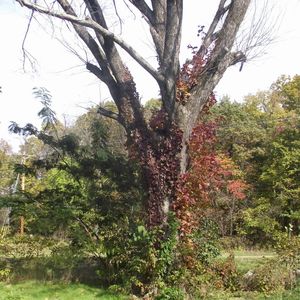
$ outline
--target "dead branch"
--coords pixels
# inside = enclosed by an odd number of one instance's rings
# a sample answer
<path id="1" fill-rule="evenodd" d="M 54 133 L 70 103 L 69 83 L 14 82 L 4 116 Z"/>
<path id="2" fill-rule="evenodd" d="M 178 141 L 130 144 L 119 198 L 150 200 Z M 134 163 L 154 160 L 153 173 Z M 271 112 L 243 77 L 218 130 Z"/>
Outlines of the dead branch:
<path id="1" fill-rule="evenodd" d="M 32 21 L 34 17 L 34 11 L 31 11 L 31 13 L 29 19 L 24 36 L 22 43 L 22 46 L 21 46 L 23 54 L 23 70 L 25 73 L 25 68 L 26 60 L 28 60 L 30 64 L 32 69 L 35 71 L 35 68 L 36 60 L 26 49 L 25 45 L 29 32 Z"/>
<path id="2" fill-rule="evenodd" d="M 37 4 L 32 3 L 25 0 L 17 0 L 21 5 L 26 7 L 32 10 L 37 12 L 55 17 L 60 19 L 69 21 L 75 24 L 83 27 L 87 27 L 92 29 L 104 36 L 111 39 L 116 43 L 130 55 L 137 62 L 149 73 L 153 76 L 155 80 L 159 82 L 163 81 L 163 77 L 161 73 L 160 73 L 149 64 L 131 45 L 124 41 L 121 37 L 117 36 L 112 32 L 106 29 L 90 18 L 88 17 L 85 19 L 81 19 L 76 16 L 60 12 L 53 11 L 43 7 Z"/>
<path id="3" fill-rule="evenodd" d="M 270 5 L 269 0 L 259 1 L 259 4 L 255 1 L 253 2 L 251 11 L 249 12 L 252 13 L 250 25 L 244 24 L 239 33 L 236 40 L 235 47 L 236 51 L 243 52 L 248 62 L 260 57 L 264 55 L 268 46 L 273 43 L 276 39 L 276 32 L 278 29 L 279 23 L 278 21 L 280 16 L 275 16 L 272 21 L 270 21 L 272 18 L 270 12 L 274 11 L 274 7 Z M 262 5 L 258 11 L 257 5 Z"/>
<path id="4" fill-rule="evenodd" d="M 102 107 L 99 107 L 97 111 L 99 113 L 104 116 L 114 120 L 120 123 L 120 120 L 119 115 Z"/>

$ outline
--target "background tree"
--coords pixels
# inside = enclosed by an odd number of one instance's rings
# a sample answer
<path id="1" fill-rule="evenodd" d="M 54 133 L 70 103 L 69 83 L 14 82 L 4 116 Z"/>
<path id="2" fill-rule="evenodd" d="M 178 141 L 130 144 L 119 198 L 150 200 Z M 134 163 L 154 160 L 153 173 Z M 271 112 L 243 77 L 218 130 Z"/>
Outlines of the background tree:
<path id="1" fill-rule="evenodd" d="M 3 226 L 9 223 L 9 210 L 6 199 L 10 196 L 13 191 L 16 180 L 17 179 L 14 173 L 14 163 L 16 162 L 16 158 L 13 154 L 10 145 L 4 140 L 0 138 L 0 225 L 2 230 Z"/>
<path id="2" fill-rule="evenodd" d="M 292 225 L 294 232 L 298 232 L 298 199 L 299 185 L 297 169 L 299 162 L 299 147 L 298 143 L 299 137 L 299 107 L 298 102 L 299 76 L 297 75 L 293 78 L 282 76 L 271 86 L 270 90 L 245 97 L 244 103 L 233 103 L 225 99 L 212 108 L 212 117 L 218 120 L 219 127 L 217 128 L 218 144 L 217 148 L 221 151 L 228 153 L 235 163 L 240 166 L 246 181 L 250 187 L 245 201 L 240 222 L 240 232 L 245 233 L 248 238 L 254 242 L 273 242 L 280 233 Z"/>
<path id="3" fill-rule="evenodd" d="M 87 146 L 92 145 L 92 143 L 98 140 L 100 141 L 105 137 L 107 145 L 109 149 L 117 154 L 127 155 L 126 146 L 126 134 L 123 127 L 117 122 L 115 120 L 104 117 L 98 113 L 98 107 L 91 107 L 86 114 L 84 114 L 78 118 L 70 130 L 70 131 L 78 136 L 81 144 Z M 116 111 L 117 109 L 113 102 L 106 102 L 102 104 L 100 109 L 108 109 L 111 111 Z M 97 128 L 99 129 L 98 136 L 97 135 Z"/>
<path id="4" fill-rule="evenodd" d="M 300 77 L 297 75 L 292 78 L 282 76 L 271 88 L 272 93 L 276 97 L 279 104 L 282 109 L 280 114 L 274 114 L 275 119 L 272 137 L 268 149 L 268 156 L 264 166 L 260 177 L 261 183 L 263 187 L 261 195 L 263 199 L 267 199 L 271 203 L 273 214 L 273 218 L 280 224 L 281 230 L 292 227 L 294 232 L 297 234 L 299 233 L 299 211 L 300 207 L 299 198 L 299 191 L 300 183 L 299 178 L 300 146 L 299 142 L 300 138 L 300 118 L 299 120 L 300 112 L 299 106 L 300 100 L 299 96 L 300 84 Z"/>
<path id="5" fill-rule="evenodd" d="M 155 263 L 149 258 L 151 246 L 150 237 L 145 228 L 145 212 L 142 208 L 144 197 L 140 184 L 140 175 L 139 168 L 129 160 L 120 144 L 110 142 L 110 138 L 117 138 L 120 142 L 125 134 L 117 135 L 119 128 L 112 128 L 110 121 L 98 114 L 95 108 L 91 108 L 86 114 L 79 117 L 73 126 L 64 129 L 64 134 L 59 134 L 60 124 L 56 119 L 51 127 L 43 126 L 40 131 L 30 123 L 21 128 L 14 122 L 11 127 L 11 131 L 27 136 L 26 143 L 23 148 L 29 153 L 45 153 L 44 149 L 48 149 L 45 156 L 32 155 L 22 164 L 18 164 L 18 171 L 23 175 L 26 171 L 27 188 L 21 192 L 22 197 L 13 206 L 13 213 L 22 212 L 26 220 L 26 232 L 36 235 L 60 237 L 67 238 L 70 250 L 74 250 L 74 256 L 84 258 L 93 257 L 99 265 L 99 274 L 102 284 L 128 284 L 130 278 L 132 286 L 142 286 L 147 282 L 152 282 L 154 273 L 149 271 L 155 269 Z M 38 113 L 43 119 L 47 112 L 52 115 L 52 109 L 47 109 L 45 114 Z M 50 108 L 50 103 L 43 103 L 46 107 Z M 44 106 L 41 111 L 45 111 Z"/>
<path id="6" fill-rule="evenodd" d="M 95 0 L 84 0 L 82 6 L 66 0 L 59 0 L 48 4 L 24 0 L 16 0 L 22 5 L 36 12 L 55 17 L 71 23 L 75 31 L 85 45 L 92 58 L 86 61 L 86 68 L 100 80 L 106 84 L 117 107 L 117 113 L 103 108 L 99 112 L 118 121 L 125 129 L 129 145 L 133 148 L 143 170 L 145 185 L 149 194 L 147 203 L 148 217 L 148 222 L 150 226 L 160 225 L 166 222 L 170 204 L 175 197 L 175 186 L 179 173 L 184 173 L 187 168 L 188 160 L 186 144 L 195 125 L 200 112 L 211 97 L 213 90 L 228 67 L 245 59 L 244 53 L 231 51 L 238 31 L 248 8 L 251 0 L 233 1 L 220 0 L 216 13 L 209 27 L 202 37 L 200 45 L 195 49 L 193 58 L 185 63 L 180 72 L 179 52 L 180 48 L 183 4 L 183 0 L 145 1 L 127 1 L 127 5 L 142 15 L 149 28 L 155 48 L 158 61 L 158 69 L 152 66 L 130 45 L 122 38 L 113 33 L 104 9 L 100 2 Z M 155 79 L 159 87 L 163 106 L 152 122 L 147 123 L 143 113 L 138 93 L 132 76 L 121 56 L 119 46 L 123 49 Z M 118 16 L 118 9 L 114 11 Z"/>
<path id="7" fill-rule="evenodd" d="M 13 166 L 14 161 L 12 155 L 12 150 L 10 146 L 5 140 L 1 139 L 0 140 L 0 171 L 1 169 L 0 178 L 0 194 L 2 195 L 10 193 L 11 188 L 14 181 Z"/>

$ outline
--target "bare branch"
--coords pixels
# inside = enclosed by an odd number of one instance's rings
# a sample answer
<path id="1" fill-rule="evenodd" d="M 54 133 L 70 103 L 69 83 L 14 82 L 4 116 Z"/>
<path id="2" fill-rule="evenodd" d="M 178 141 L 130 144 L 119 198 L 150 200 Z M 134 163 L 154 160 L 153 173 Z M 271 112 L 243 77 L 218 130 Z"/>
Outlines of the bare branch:
<path id="1" fill-rule="evenodd" d="M 129 0 L 142 14 L 142 15 L 146 17 L 152 26 L 154 25 L 154 20 L 153 11 L 152 11 L 144 0 Z"/>
<path id="2" fill-rule="evenodd" d="M 220 32 L 216 32 L 217 25 L 219 24 L 222 18 L 226 13 L 230 7 L 231 3 L 225 7 L 227 0 L 221 0 L 217 11 L 207 33 L 206 33 L 200 48 L 197 54 L 203 57 L 204 57 L 207 52 L 214 41 L 218 38 Z"/>
<path id="3" fill-rule="evenodd" d="M 104 116 L 112 119 L 120 123 L 120 120 L 119 115 L 102 107 L 99 107 L 97 111 L 99 113 Z"/>
<path id="4" fill-rule="evenodd" d="M 115 0 L 113 0 L 114 9 L 117 16 L 119 20 L 120 28 L 120 34 L 122 34 L 122 26 L 123 22 L 118 12 Z"/>
<path id="5" fill-rule="evenodd" d="M 117 50 L 115 45 L 111 39 L 102 36 L 99 32 L 95 32 L 98 41 L 102 48 L 105 53 L 106 59 L 106 63 L 108 64 L 111 71 L 117 82 L 121 82 L 124 75 L 125 66 L 124 65 Z M 104 15 L 102 9 L 99 4 L 97 0 L 84 0 L 87 9 L 92 19 L 100 25 L 106 29 L 108 29 Z M 61 5 L 63 5 L 63 9 L 68 13 L 69 10 L 64 3 L 64 6 L 62 3 L 67 2 L 64 0 L 60 0 Z"/>
<path id="6" fill-rule="evenodd" d="M 234 55 L 230 52 L 234 43 L 236 35 L 249 6 L 251 0 L 232 1 L 228 10 L 228 12 L 212 51 L 208 61 L 204 69 L 199 76 L 197 85 L 191 90 L 191 95 L 189 100 L 185 106 L 178 106 L 176 114 L 180 126 L 184 131 L 184 139 L 189 137 L 196 122 L 203 105 L 205 104 L 214 88 L 218 83 L 227 69 L 232 63 Z M 187 150 L 185 145 L 182 149 L 182 154 Z M 185 171 L 186 165 L 182 164 L 181 167 Z"/>
<path id="7" fill-rule="evenodd" d="M 181 28 L 183 8 L 182 0 L 180 1 L 169 1 L 167 5 L 167 12 L 165 29 L 167 34 L 166 35 L 164 43 L 165 43 L 162 63 L 166 66 L 171 64 L 169 63 L 173 60 L 174 63 L 177 64 L 177 56 L 179 52 L 180 43 L 181 39 Z M 175 66 L 173 71 L 178 72 L 177 67 L 180 66 Z"/>
<path id="8" fill-rule="evenodd" d="M 263 0 L 265 1 L 259 3 L 262 7 L 259 11 L 259 15 L 257 7 L 258 5 L 256 1 L 253 2 L 252 10 L 252 14 L 251 21 L 249 26 L 245 25 L 240 31 L 237 37 L 235 47 L 238 51 L 243 52 L 247 59 L 247 61 L 253 60 L 258 58 L 265 54 L 267 47 L 276 40 L 276 32 L 278 28 L 278 22 L 280 15 L 270 19 L 270 14 L 273 10 L 273 5 L 271 8 L 268 0 Z M 273 20 L 270 22 L 271 19 Z"/>
<path id="9" fill-rule="evenodd" d="M 165 15 L 165 24 L 162 30 L 160 27 L 156 27 L 161 30 L 161 35 L 164 39 L 163 42 L 162 55 L 160 58 L 160 66 L 165 76 L 165 80 L 160 87 L 164 108 L 171 118 L 173 118 L 174 108 L 175 108 L 176 88 L 176 82 L 180 69 L 179 57 L 181 38 L 182 15 L 183 13 L 183 0 L 178 0 L 176 1 L 167 1 Z M 155 40 L 155 35 L 152 34 L 154 42 Z"/>
<path id="10" fill-rule="evenodd" d="M 219 73 L 222 68 L 225 71 L 232 64 L 233 60 L 237 58 L 230 52 L 234 44 L 237 33 L 243 20 L 251 1 L 252 0 L 245 0 L 243 1 L 232 1 L 228 10 L 228 13 L 224 22 L 221 29 L 213 49 L 208 63 L 206 67 L 210 75 L 215 76 L 213 75 Z"/>
<path id="11" fill-rule="evenodd" d="M 163 1 L 151 0 L 151 2 L 153 10 L 153 19 L 152 26 L 150 26 L 150 30 L 156 49 L 160 63 L 162 60 L 164 51 L 165 41 L 166 34 L 167 34 L 165 25 L 166 23 L 166 14 L 167 6 L 166 1 Z"/>
<path id="12" fill-rule="evenodd" d="M 25 68 L 26 60 L 27 58 L 33 70 L 35 70 L 35 67 L 36 59 L 26 50 L 25 45 L 27 39 L 31 24 L 32 21 L 34 16 L 34 11 L 32 11 L 30 16 L 29 19 L 26 30 L 22 43 L 23 61 L 23 69 L 25 72 Z"/>
<path id="13" fill-rule="evenodd" d="M 123 0 L 124 5 L 126 6 L 133 16 L 135 21 L 136 18 L 136 15 L 135 14 L 131 8 L 126 1 L 127 0 Z"/>
<path id="14" fill-rule="evenodd" d="M 163 76 L 146 61 L 142 56 L 137 53 L 132 46 L 127 43 L 121 38 L 117 36 L 112 32 L 106 29 L 93 20 L 89 18 L 81 19 L 75 16 L 65 13 L 52 11 L 33 3 L 29 2 L 25 0 L 17 0 L 21 5 L 31 9 L 40 13 L 46 14 L 60 19 L 69 21 L 73 23 L 81 26 L 90 28 L 98 32 L 102 35 L 111 39 L 127 52 L 133 58 L 148 72 L 159 82 L 163 80 Z"/>
<path id="15" fill-rule="evenodd" d="M 87 70 L 88 70 L 92 73 L 102 81 L 107 84 L 110 84 L 111 77 L 107 76 L 107 73 L 102 71 L 102 70 L 93 64 L 89 62 L 87 62 L 86 65 Z"/>
<path id="16" fill-rule="evenodd" d="M 91 241 L 93 241 L 95 243 L 93 236 L 95 237 L 97 241 L 100 241 L 100 236 L 95 232 L 96 231 L 92 229 L 91 226 L 90 226 L 82 220 L 82 218 L 74 216 L 75 219 L 80 223 L 84 230 L 88 235 Z"/>

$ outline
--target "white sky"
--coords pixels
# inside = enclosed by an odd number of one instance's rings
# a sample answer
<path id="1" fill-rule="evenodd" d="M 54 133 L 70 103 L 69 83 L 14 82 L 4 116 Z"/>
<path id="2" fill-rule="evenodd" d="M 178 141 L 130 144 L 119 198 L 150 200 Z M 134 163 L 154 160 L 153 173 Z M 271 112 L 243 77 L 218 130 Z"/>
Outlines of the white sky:
<path id="1" fill-rule="evenodd" d="M 0 51 L 0 85 L 3 91 L 0 95 L 0 137 L 8 141 L 17 150 L 17 146 L 23 139 L 8 133 L 7 128 L 12 120 L 22 125 L 28 122 L 38 125 L 37 113 L 40 108 L 40 104 L 32 95 L 32 88 L 42 86 L 47 88 L 53 96 L 53 107 L 61 120 L 63 115 L 70 120 L 86 111 L 81 107 L 87 107 L 110 98 L 103 85 L 88 73 L 80 60 L 69 52 L 51 36 L 46 34 L 36 25 L 32 27 L 27 40 L 27 49 L 38 59 L 37 72 L 33 72 L 27 63 L 25 74 L 22 68 L 22 54 L 21 47 L 28 20 L 28 11 L 22 8 L 13 0 L 0 0 L 0 36 L 2 41 Z M 267 50 L 267 54 L 256 61 L 245 64 L 242 72 L 238 72 L 239 66 L 230 68 L 216 89 L 218 98 L 226 94 L 233 100 L 241 101 L 245 95 L 269 88 L 271 84 L 282 74 L 293 75 L 300 73 L 300 0 L 269 0 L 270 5 L 274 7 L 270 18 L 270 22 L 279 15 L 280 23 L 280 28 L 276 29 L 276 42 L 270 45 Z M 189 43 L 196 45 L 197 41 L 195 37 L 198 25 L 208 25 L 217 4 L 218 0 L 184 0 L 185 8 L 183 34 L 183 47 L 182 59 L 187 55 L 185 51 L 186 47 Z M 126 22 L 128 29 L 126 39 L 135 43 L 145 57 L 151 61 L 155 60 L 147 32 L 147 28 L 142 27 L 140 19 L 136 19 L 129 13 Z M 144 101 L 158 95 L 158 88 L 150 77 L 145 74 L 130 59 L 128 64 L 132 67 L 140 94 Z M 142 32 L 139 36 L 137 28 Z M 257 0 L 258 4 L 264 0 Z"/>

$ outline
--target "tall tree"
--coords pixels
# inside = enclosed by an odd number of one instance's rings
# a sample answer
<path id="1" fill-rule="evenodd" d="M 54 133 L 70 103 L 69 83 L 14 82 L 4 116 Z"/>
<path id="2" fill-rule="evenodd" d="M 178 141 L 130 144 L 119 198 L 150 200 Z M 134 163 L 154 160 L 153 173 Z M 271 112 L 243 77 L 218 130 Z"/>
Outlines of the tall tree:
<path id="1" fill-rule="evenodd" d="M 13 156 L 12 152 L 11 147 L 5 140 L 1 139 L 0 140 L 0 195 L 4 195 L 9 194 L 13 180 L 14 182 L 13 165 L 14 161 L 13 160 Z"/>
<path id="2" fill-rule="evenodd" d="M 15 180 L 14 168 L 13 167 L 16 159 L 15 155 L 13 155 L 11 147 L 4 139 L 0 139 L 0 226 L 6 225 L 9 221 L 9 210 L 7 207 L 6 198 L 11 194 Z"/>
<path id="3" fill-rule="evenodd" d="M 188 150 L 187 143 L 200 113 L 210 100 L 213 101 L 212 92 L 228 67 L 239 62 L 245 61 L 246 57 L 241 51 L 232 51 L 237 34 L 249 6 L 251 0 L 220 0 L 216 12 L 207 32 L 198 32 L 203 35 L 200 46 L 193 48 L 193 57 L 180 67 L 179 55 L 181 40 L 182 19 L 183 11 L 183 0 L 153 0 L 149 1 L 141 0 L 128 0 L 124 1 L 127 6 L 141 14 L 149 28 L 155 48 L 159 67 L 155 68 L 131 45 L 122 38 L 114 33 L 109 25 L 109 17 L 103 7 L 103 2 L 95 0 L 85 0 L 78 3 L 66 0 L 46 1 L 16 0 L 20 5 L 28 8 L 35 12 L 47 15 L 64 20 L 72 24 L 75 31 L 93 57 L 93 61 L 86 61 L 86 68 L 100 80 L 106 84 L 117 107 L 117 113 L 103 108 L 98 109 L 100 113 L 117 121 L 124 127 L 131 151 L 139 161 L 144 174 L 145 182 L 149 195 L 147 204 L 149 223 L 150 227 L 166 223 L 170 204 L 174 200 L 176 183 L 180 173 L 186 172 L 188 165 Z M 140 101 L 139 95 L 132 75 L 121 55 L 120 47 L 147 71 L 157 82 L 161 96 L 162 104 L 161 110 L 147 123 Z M 115 7 L 115 12 L 118 17 L 118 2 L 112 1 Z"/>

